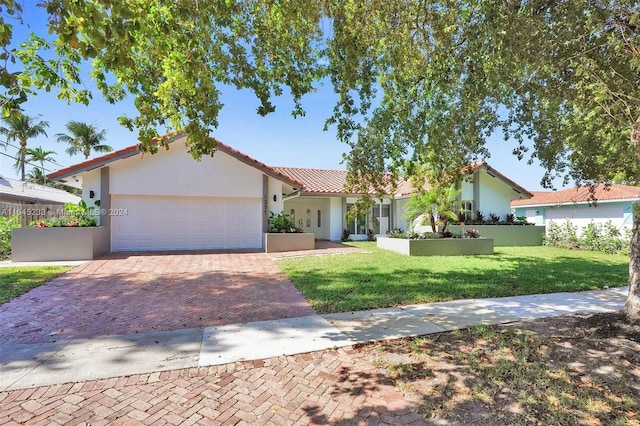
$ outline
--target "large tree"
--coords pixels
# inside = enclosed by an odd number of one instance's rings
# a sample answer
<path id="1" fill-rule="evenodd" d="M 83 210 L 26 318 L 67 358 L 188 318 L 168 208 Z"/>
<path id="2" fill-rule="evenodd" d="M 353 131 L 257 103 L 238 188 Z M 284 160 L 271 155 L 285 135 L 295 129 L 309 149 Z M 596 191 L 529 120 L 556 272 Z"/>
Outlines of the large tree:
<path id="1" fill-rule="evenodd" d="M 2 118 L 4 126 L 0 127 L 0 134 L 6 135 L 6 144 L 16 140 L 19 144 L 16 160 L 16 168 L 20 170 L 21 176 L 21 180 L 25 181 L 25 166 L 28 147 L 27 146 L 28 140 L 41 135 L 46 135 L 46 129 L 50 124 L 46 121 L 40 121 L 33 117 L 28 116 L 16 111 L 12 111 L 9 115 Z"/>
<path id="2" fill-rule="evenodd" d="M 109 152 L 114 151 L 112 147 L 103 143 L 106 138 L 106 130 L 99 130 L 93 125 L 87 123 L 76 121 L 70 121 L 65 125 L 69 133 L 59 133 L 55 135 L 57 142 L 65 143 L 69 145 L 65 151 L 71 156 L 82 153 L 87 160 L 92 151 L 97 152 Z"/>
<path id="3" fill-rule="evenodd" d="M 33 36 L 30 43 L 12 52 L 10 25 L 3 21 L 0 44 L 6 47 L 4 68 L 0 70 L 0 84 L 7 88 L 3 97 L 4 111 L 22 102 L 32 88 L 60 87 L 60 98 L 88 101 L 89 95 L 80 83 L 79 62 L 92 60 L 93 75 L 106 98 L 114 102 L 132 93 L 140 116 L 123 118 L 122 123 L 138 131 L 142 146 L 155 149 L 150 143 L 159 125 L 188 132 L 189 149 L 194 156 L 213 153 L 216 144 L 208 136 L 218 123 L 220 85 L 252 89 L 259 101 L 258 113 L 266 114 L 274 109 L 270 99 L 288 88 L 295 102 L 294 114 L 301 114 L 301 96 L 312 91 L 314 82 L 328 75 L 339 99 L 327 123 L 336 126 L 338 137 L 350 146 L 347 161 L 353 187 L 365 189 L 387 185 L 381 172 L 410 175 L 426 163 L 454 182 L 468 162 L 487 156 L 484 140 L 498 130 L 517 143 L 512 148 L 516 155 L 539 160 L 548 172 L 545 184 L 558 174 L 585 184 L 614 179 L 637 183 L 640 158 L 640 58 L 638 43 L 640 2 L 620 0 L 506 0 L 498 2 L 475 0 L 310 0 L 254 0 L 215 2 L 136 0 L 126 2 L 52 0 L 44 1 L 53 38 Z M 640 317 L 640 212 L 636 217 L 630 267 L 630 291 L 626 311 L 632 317 Z M 20 59 L 26 72 L 13 72 L 10 59 Z M 13 0 L 3 0 L 4 10 L 19 13 Z"/>
<path id="4" fill-rule="evenodd" d="M 26 148 L 26 162 L 29 163 L 36 161 L 40 163 L 41 168 L 33 167 L 31 174 L 26 176 L 32 181 L 34 180 L 40 180 L 40 182 L 35 182 L 43 184 L 46 183 L 45 167 L 43 163 L 54 161 L 53 155 L 57 153 L 53 151 L 48 151 L 44 150 L 41 146 L 34 148 Z"/>

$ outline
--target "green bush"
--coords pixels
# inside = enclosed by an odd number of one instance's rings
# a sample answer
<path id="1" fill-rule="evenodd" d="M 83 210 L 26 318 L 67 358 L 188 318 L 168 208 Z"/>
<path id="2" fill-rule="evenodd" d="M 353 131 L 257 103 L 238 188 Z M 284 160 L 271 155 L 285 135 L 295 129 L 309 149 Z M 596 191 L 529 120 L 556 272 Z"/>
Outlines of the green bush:
<path id="1" fill-rule="evenodd" d="M 547 230 L 546 235 L 543 240 L 543 244 L 549 246 L 564 247 L 562 248 L 572 249 L 580 247 L 578 235 L 577 234 L 577 226 L 573 225 L 568 219 L 561 225 L 559 225 L 550 220 Z"/>
<path id="2" fill-rule="evenodd" d="M 566 248 L 578 248 L 586 250 L 597 251 L 612 254 L 620 253 L 629 254 L 632 233 L 631 229 L 625 229 L 623 234 L 610 220 L 603 224 L 596 223 L 592 221 L 583 229 L 579 238 L 577 235 L 577 227 L 573 225 L 568 219 L 563 225 L 559 225 L 551 221 L 548 226 L 546 235 L 543 243 L 544 245 L 561 247 Z"/>
<path id="3" fill-rule="evenodd" d="M 270 216 L 268 220 L 269 228 L 269 232 L 274 233 L 297 233 L 304 232 L 303 228 L 298 228 L 291 220 L 288 215 L 283 212 L 277 214 L 273 212 L 270 212 Z"/>
<path id="4" fill-rule="evenodd" d="M 8 217 L 4 217 L 0 216 L 0 258 L 4 259 L 9 257 L 11 252 L 11 241 L 12 229 L 20 226 L 19 219 L 17 214 Z"/>

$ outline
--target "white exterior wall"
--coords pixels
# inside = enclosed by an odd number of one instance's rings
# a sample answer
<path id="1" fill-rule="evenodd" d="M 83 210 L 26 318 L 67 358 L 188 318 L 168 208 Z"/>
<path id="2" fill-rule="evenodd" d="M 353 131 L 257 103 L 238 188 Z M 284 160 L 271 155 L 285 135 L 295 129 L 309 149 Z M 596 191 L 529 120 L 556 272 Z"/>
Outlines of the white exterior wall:
<path id="1" fill-rule="evenodd" d="M 512 198 L 516 198 L 512 188 L 497 177 L 495 178 L 489 175 L 483 170 L 478 175 L 479 181 L 479 202 L 476 202 L 475 211 L 480 210 L 488 220 L 490 213 L 495 213 L 500 215 L 503 220 L 506 214 L 511 212 L 511 208 L 510 203 Z"/>
<path id="2" fill-rule="evenodd" d="M 282 182 L 271 177 L 268 178 L 267 199 L 267 216 L 271 211 L 277 214 L 282 212 L 284 209 L 284 204 L 282 194 Z M 275 195 L 276 201 L 273 200 Z"/>
<path id="3" fill-rule="evenodd" d="M 625 212 L 626 204 L 630 205 L 630 203 L 600 203 L 595 207 L 587 205 L 571 205 L 556 207 L 550 207 L 538 208 L 544 210 L 544 219 L 547 229 L 551 221 L 558 225 L 562 225 L 566 220 L 570 220 L 572 224 L 578 228 L 578 235 L 591 222 L 603 224 L 610 220 L 617 229 L 629 228 L 633 225 L 632 220 L 632 216 Z"/>
<path id="4" fill-rule="evenodd" d="M 460 199 L 463 200 L 473 200 L 474 196 L 473 191 L 473 182 L 472 182 L 464 180 L 463 181 L 461 185 L 461 190 Z"/>
<path id="5" fill-rule="evenodd" d="M 86 173 L 82 176 L 83 180 L 82 194 L 82 198 L 86 203 L 90 207 L 95 205 L 95 202 L 101 199 L 101 180 L 100 176 L 101 174 L 100 169 L 95 169 Z M 96 215 L 96 221 L 99 226 L 100 224 L 100 215 Z M 90 191 L 94 191 L 94 197 L 90 199 Z"/>
<path id="6" fill-rule="evenodd" d="M 331 197 L 330 199 L 329 227 L 330 225 L 329 234 L 329 239 L 332 241 L 339 241 L 342 237 L 343 226 L 342 197 Z"/>
<path id="7" fill-rule="evenodd" d="M 174 142 L 168 151 L 161 148 L 157 154 L 138 155 L 112 163 L 110 173 L 110 190 L 111 194 L 132 195 L 138 194 L 170 196 L 230 197 L 247 198 L 263 197 L 263 172 L 241 162 L 221 151 L 216 152 L 214 157 L 203 156 L 200 162 L 195 161 L 180 142 Z"/>
<path id="8" fill-rule="evenodd" d="M 405 211 L 404 208 L 410 198 L 395 199 L 394 222 L 392 228 L 395 229 L 401 229 L 406 232 L 410 227 L 407 219 L 405 219 L 402 217 Z"/>

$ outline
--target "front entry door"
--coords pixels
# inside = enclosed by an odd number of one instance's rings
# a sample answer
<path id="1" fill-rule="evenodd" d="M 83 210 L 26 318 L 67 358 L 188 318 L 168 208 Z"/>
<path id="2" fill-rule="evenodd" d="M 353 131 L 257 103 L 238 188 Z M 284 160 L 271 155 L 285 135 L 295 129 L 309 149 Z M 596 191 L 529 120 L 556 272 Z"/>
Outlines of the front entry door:
<path id="1" fill-rule="evenodd" d="M 289 211 L 289 215 L 294 218 L 294 222 L 298 227 L 303 229 L 307 233 L 314 233 L 316 239 L 327 239 L 326 232 L 325 232 L 327 220 L 325 216 L 325 210 L 317 202 L 318 206 L 311 203 L 306 203 L 304 204 L 300 204 L 292 205 Z"/>

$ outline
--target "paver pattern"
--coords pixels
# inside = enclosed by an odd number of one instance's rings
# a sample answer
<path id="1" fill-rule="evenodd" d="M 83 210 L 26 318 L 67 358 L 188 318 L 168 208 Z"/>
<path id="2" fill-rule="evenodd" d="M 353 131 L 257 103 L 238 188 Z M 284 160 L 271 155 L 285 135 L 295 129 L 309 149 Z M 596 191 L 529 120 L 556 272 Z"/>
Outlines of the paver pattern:
<path id="1" fill-rule="evenodd" d="M 413 407 L 371 363 L 366 352 L 356 346 L 335 350 L 328 350 L 293 356 L 271 358 L 258 361 L 238 362 L 214 367 L 170 371 L 102 380 L 12 391 L 0 393 L 0 425 L 20 424 L 35 425 L 43 424 L 139 425 L 190 424 L 221 425 L 302 425 L 313 424 L 412 425 L 426 424 L 413 411 Z"/>
<path id="2" fill-rule="evenodd" d="M 7 303 L 0 306 L 0 344 L 52 342 L 72 338 L 88 338 L 105 335 L 171 330 L 313 315 L 314 311 L 268 255 L 261 253 L 191 253 L 147 254 L 115 254 L 83 265 Z"/>

